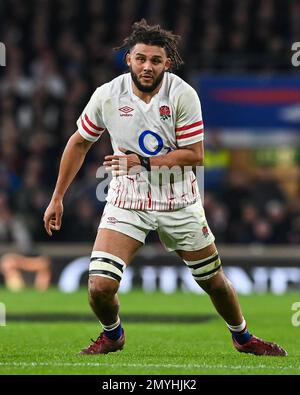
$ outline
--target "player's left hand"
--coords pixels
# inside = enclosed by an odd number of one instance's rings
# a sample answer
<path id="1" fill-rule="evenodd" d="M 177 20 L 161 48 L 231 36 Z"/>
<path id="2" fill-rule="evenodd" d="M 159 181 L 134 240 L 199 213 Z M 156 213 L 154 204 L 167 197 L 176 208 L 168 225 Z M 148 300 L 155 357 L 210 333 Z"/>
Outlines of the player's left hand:
<path id="1" fill-rule="evenodd" d="M 126 154 L 126 149 L 119 147 L 119 150 L 125 154 L 121 155 L 109 155 L 105 156 L 105 160 L 103 163 L 107 171 L 111 171 L 113 176 L 116 176 L 139 173 L 141 170 L 141 164 L 138 155 L 134 153 Z"/>

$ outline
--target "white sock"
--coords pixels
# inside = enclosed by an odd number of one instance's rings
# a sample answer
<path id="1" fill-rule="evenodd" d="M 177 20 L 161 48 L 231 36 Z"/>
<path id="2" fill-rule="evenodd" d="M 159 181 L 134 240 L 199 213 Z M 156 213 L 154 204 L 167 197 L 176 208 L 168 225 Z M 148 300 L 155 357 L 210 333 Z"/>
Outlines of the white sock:
<path id="1" fill-rule="evenodd" d="M 120 319 L 118 316 L 118 320 L 114 323 L 109 325 L 105 325 L 103 324 L 99 321 L 105 331 L 111 331 L 117 328 L 120 324 Z"/>
<path id="2" fill-rule="evenodd" d="M 245 320 L 243 316 L 243 320 L 241 324 L 236 326 L 228 325 L 230 324 L 226 323 L 227 326 L 231 332 L 242 332 L 246 330 L 247 329 L 247 325 Z"/>

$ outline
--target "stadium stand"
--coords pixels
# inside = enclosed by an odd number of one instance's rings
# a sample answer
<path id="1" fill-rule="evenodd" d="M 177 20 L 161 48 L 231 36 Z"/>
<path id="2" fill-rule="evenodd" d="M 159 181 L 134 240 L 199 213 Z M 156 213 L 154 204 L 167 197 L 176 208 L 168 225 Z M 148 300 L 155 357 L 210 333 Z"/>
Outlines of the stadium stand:
<path id="1" fill-rule="evenodd" d="M 290 69 L 290 42 L 296 41 L 300 34 L 300 2 L 293 0 L 232 0 L 224 2 L 220 0 L 154 0 L 147 2 L 136 0 L 119 1 L 93 0 L 88 2 L 81 0 L 34 0 L 26 1 L 8 0 L 0 4 L 0 36 L 6 47 L 9 67 L 0 69 L 0 187 L 1 199 L 0 210 L 7 215 L 0 215 L 0 242 L 12 242 L 15 236 L 9 223 L 12 211 L 24 238 L 28 233 L 35 242 L 45 242 L 48 238 L 42 224 L 43 211 L 48 203 L 55 179 L 62 150 L 67 140 L 75 130 L 76 120 L 94 89 L 124 70 L 121 53 L 113 53 L 112 48 L 120 43 L 129 30 L 132 22 L 144 16 L 151 23 L 158 23 L 182 35 L 181 51 L 186 63 L 180 74 L 187 79 L 195 72 L 214 72 L 239 73 L 297 71 Z M 221 160 L 221 165 L 206 192 L 205 206 L 209 223 L 219 241 L 232 244 L 249 243 L 275 244 L 279 243 L 298 244 L 300 239 L 300 206 L 297 192 L 293 195 L 280 185 L 274 172 L 262 171 L 255 175 L 239 171 L 233 166 L 235 153 L 222 151 L 217 156 L 213 146 L 209 147 L 209 170 L 215 169 L 214 160 Z M 99 182 L 95 175 L 106 154 L 111 150 L 108 136 L 104 134 L 100 142 L 93 147 L 65 202 L 66 208 L 62 231 L 54 236 L 56 242 L 93 241 L 104 204 L 96 199 L 95 188 Z M 156 236 L 150 236 L 151 242 L 157 242 Z M 78 229 L 74 229 L 74 223 L 78 224 Z"/>

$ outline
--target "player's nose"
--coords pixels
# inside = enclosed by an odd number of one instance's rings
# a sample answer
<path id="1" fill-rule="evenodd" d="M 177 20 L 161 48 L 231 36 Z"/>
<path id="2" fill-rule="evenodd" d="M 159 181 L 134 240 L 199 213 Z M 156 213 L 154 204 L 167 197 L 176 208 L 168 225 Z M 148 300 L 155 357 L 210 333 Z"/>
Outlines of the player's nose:
<path id="1" fill-rule="evenodd" d="M 152 65 L 151 61 L 145 61 L 143 65 L 143 71 L 146 72 L 152 71 Z"/>

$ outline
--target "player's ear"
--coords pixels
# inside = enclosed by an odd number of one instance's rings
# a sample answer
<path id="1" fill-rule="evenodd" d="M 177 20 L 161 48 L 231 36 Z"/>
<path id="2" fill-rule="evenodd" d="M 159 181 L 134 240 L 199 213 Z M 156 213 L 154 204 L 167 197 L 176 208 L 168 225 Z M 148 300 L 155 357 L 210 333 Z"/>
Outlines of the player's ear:
<path id="1" fill-rule="evenodd" d="M 131 62 L 130 56 L 130 52 L 128 52 L 125 57 L 126 62 L 127 66 L 130 66 Z"/>
<path id="2" fill-rule="evenodd" d="M 169 58 L 167 58 L 165 65 L 165 71 L 168 71 L 170 69 L 171 65 L 171 59 Z"/>

